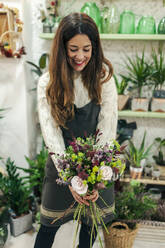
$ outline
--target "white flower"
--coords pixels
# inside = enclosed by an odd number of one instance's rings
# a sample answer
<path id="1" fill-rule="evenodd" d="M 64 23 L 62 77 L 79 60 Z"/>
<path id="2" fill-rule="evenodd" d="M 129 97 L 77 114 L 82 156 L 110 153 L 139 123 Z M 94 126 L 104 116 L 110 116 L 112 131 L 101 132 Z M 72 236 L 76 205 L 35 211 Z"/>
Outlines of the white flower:
<path id="1" fill-rule="evenodd" d="M 83 195 L 86 194 L 86 193 L 88 189 L 88 185 L 85 185 L 80 177 L 76 176 L 74 176 L 71 181 L 71 183 L 73 190 L 77 192 L 79 195 Z"/>
<path id="2" fill-rule="evenodd" d="M 100 170 L 102 177 L 103 180 L 111 180 L 112 176 L 113 176 L 113 172 L 111 168 L 111 167 L 103 165 L 103 166 L 100 167 Z"/>

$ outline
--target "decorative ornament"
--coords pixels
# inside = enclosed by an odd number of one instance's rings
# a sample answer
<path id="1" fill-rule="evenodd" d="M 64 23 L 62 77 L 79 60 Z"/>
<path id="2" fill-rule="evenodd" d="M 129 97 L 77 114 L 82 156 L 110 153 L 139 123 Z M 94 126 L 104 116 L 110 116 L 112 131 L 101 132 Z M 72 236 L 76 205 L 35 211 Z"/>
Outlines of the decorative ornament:
<path id="1" fill-rule="evenodd" d="M 21 58 L 21 56 L 26 54 L 24 46 L 23 47 L 23 42 L 21 36 L 19 32 L 12 31 L 8 31 L 4 33 L 3 33 L 0 38 L 0 56 L 3 56 L 9 58 Z M 9 43 L 8 41 L 9 39 Z"/>

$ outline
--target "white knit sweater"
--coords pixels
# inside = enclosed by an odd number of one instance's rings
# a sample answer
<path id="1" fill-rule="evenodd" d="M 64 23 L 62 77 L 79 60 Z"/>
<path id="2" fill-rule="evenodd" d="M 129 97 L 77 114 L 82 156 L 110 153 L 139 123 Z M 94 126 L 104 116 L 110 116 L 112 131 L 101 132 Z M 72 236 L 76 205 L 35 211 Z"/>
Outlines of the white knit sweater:
<path id="1" fill-rule="evenodd" d="M 46 87 L 49 81 L 49 73 L 45 73 L 39 79 L 37 92 L 38 98 L 38 107 L 39 117 L 41 128 L 42 133 L 45 143 L 48 148 L 49 152 L 55 152 L 53 153 L 63 154 L 65 149 L 64 141 L 60 127 L 56 127 L 55 122 L 51 114 L 50 107 L 47 102 L 46 95 Z M 99 141 L 98 145 L 103 145 L 116 137 L 117 117 L 117 93 L 116 88 L 113 77 L 108 82 L 103 84 L 102 93 L 102 98 L 101 107 L 99 115 L 97 129 L 99 129 L 102 134 Z M 74 104 L 75 104 L 77 108 L 83 107 L 85 105 L 90 102 L 87 90 L 83 85 L 81 79 L 81 75 L 75 77 L 74 81 L 75 95 L 75 100 Z M 56 159 L 53 154 L 52 158 L 55 165 L 56 165 Z"/>

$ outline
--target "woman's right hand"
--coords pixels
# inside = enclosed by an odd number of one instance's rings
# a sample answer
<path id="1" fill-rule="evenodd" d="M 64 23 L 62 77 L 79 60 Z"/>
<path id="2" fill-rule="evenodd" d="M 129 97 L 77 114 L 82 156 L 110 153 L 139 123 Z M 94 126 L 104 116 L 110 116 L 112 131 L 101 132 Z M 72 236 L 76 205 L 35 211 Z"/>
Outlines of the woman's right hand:
<path id="1" fill-rule="evenodd" d="M 88 206 L 89 206 L 89 202 L 86 200 L 82 198 L 84 197 L 81 197 L 77 192 L 76 194 L 76 190 L 75 192 L 72 187 L 69 185 L 69 188 L 72 194 L 74 199 L 79 203 L 82 205 L 83 204 L 87 205 Z"/>

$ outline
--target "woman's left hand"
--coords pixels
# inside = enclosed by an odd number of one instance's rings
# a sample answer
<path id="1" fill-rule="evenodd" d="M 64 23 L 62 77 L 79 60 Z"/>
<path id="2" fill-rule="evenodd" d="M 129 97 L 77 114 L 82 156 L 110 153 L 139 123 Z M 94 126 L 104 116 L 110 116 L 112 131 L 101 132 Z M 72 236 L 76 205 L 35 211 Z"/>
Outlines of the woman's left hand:
<path id="1" fill-rule="evenodd" d="M 93 202 L 94 202 L 98 199 L 99 195 L 98 190 L 93 190 L 92 193 L 88 194 L 83 197 L 84 200 L 88 200 L 89 202 L 89 200 Z"/>

